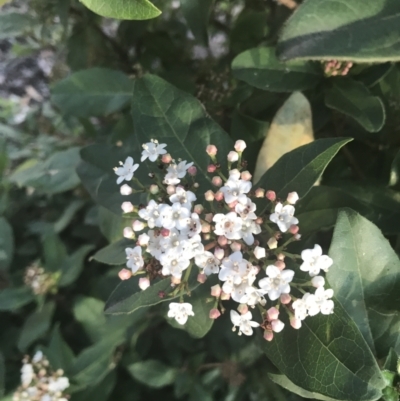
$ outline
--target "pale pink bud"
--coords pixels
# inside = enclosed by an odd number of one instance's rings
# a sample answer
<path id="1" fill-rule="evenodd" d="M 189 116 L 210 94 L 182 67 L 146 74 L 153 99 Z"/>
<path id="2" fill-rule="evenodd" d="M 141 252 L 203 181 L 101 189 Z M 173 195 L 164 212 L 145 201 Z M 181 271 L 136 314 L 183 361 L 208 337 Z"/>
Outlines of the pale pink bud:
<path id="1" fill-rule="evenodd" d="M 132 229 L 133 228 L 127 227 L 126 226 L 123 230 L 123 236 L 126 238 L 130 239 L 134 237 L 134 233 Z"/>
<path id="2" fill-rule="evenodd" d="M 277 259 L 280 260 L 284 261 L 285 257 L 286 256 L 282 253 L 280 253 L 277 255 Z"/>
<path id="3" fill-rule="evenodd" d="M 221 191 L 217 191 L 214 196 L 216 201 L 222 201 L 224 198 L 224 196 L 222 192 Z"/>
<path id="4" fill-rule="evenodd" d="M 222 185 L 222 181 L 221 177 L 217 176 L 214 176 L 212 179 L 212 184 L 215 186 L 220 187 Z"/>
<path id="5" fill-rule="evenodd" d="M 122 280 L 127 280 L 132 277 L 132 273 L 131 271 L 124 268 L 125 269 L 120 270 L 118 274 L 119 278 Z"/>
<path id="6" fill-rule="evenodd" d="M 201 227 L 201 232 L 204 233 L 209 233 L 211 231 L 211 227 L 209 223 L 203 222 L 201 224 L 202 229 Z"/>
<path id="7" fill-rule="evenodd" d="M 266 252 L 265 248 L 257 246 L 254 249 L 254 255 L 256 258 L 257 259 L 265 258 L 266 256 Z"/>
<path id="8" fill-rule="evenodd" d="M 299 200 L 299 196 L 298 196 L 297 192 L 293 192 L 289 193 L 287 197 L 287 201 L 288 203 L 293 205 Z"/>
<path id="9" fill-rule="evenodd" d="M 273 320 L 271 323 L 272 329 L 274 332 L 278 333 L 282 331 L 284 327 L 285 326 L 283 322 L 278 319 L 277 320 Z"/>
<path id="10" fill-rule="evenodd" d="M 271 308 L 267 310 L 268 318 L 270 320 L 274 320 L 278 319 L 279 315 L 279 310 L 277 308 L 273 307 L 271 307 Z"/>
<path id="11" fill-rule="evenodd" d="M 210 223 L 213 221 L 213 215 L 212 213 L 208 213 L 206 214 L 205 215 L 205 220 Z"/>
<path id="12" fill-rule="evenodd" d="M 218 247 L 216 247 L 214 251 L 214 255 L 217 259 L 222 260 L 224 257 L 225 253 L 223 249 Z"/>
<path id="13" fill-rule="evenodd" d="M 255 223 L 260 225 L 261 224 L 263 223 L 263 218 L 259 217 L 255 220 Z"/>
<path id="14" fill-rule="evenodd" d="M 129 213 L 133 211 L 134 209 L 134 207 L 131 202 L 123 202 L 121 206 L 122 209 L 124 213 Z"/>
<path id="15" fill-rule="evenodd" d="M 324 277 L 320 276 L 314 276 L 311 281 L 312 285 L 316 288 L 322 287 L 326 284 L 325 283 Z"/>
<path id="16" fill-rule="evenodd" d="M 278 260 L 273 264 L 281 270 L 285 269 L 286 265 L 284 261 Z"/>
<path id="17" fill-rule="evenodd" d="M 213 201 L 214 199 L 214 193 L 210 190 L 208 190 L 205 194 L 205 200 L 209 201 Z"/>
<path id="18" fill-rule="evenodd" d="M 257 188 L 255 192 L 255 196 L 258 198 L 263 198 L 265 194 L 265 190 L 262 188 Z"/>
<path id="19" fill-rule="evenodd" d="M 216 319 L 221 316 L 221 315 L 220 311 L 216 308 L 214 308 L 210 310 L 209 314 L 209 318 L 212 319 Z"/>
<path id="20" fill-rule="evenodd" d="M 133 230 L 136 231 L 140 231 L 144 229 L 145 225 L 142 221 L 138 220 L 135 220 L 133 223 Z"/>
<path id="21" fill-rule="evenodd" d="M 187 171 L 189 175 L 194 176 L 197 174 L 197 168 L 194 166 L 190 166 L 192 167 L 189 167 Z"/>
<path id="22" fill-rule="evenodd" d="M 199 204 L 198 204 L 196 205 L 195 205 L 193 210 L 195 214 L 196 212 L 196 214 L 200 214 L 202 213 L 204 209 L 203 205 Z"/>
<path id="23" fill-rule="evenodd" d="M 290 226 L 288 231 L 292 234 L 293 234 L 293 235 L 298 233 L 299 229 L 300 228 L 296 225 L 292 225 Z"/>
<path id="24" fill-rule="evenodd" d="M 207 276 L 204 274 L 200 273 L 199 275 L 198 273 L 197 280 L 198 282 L 203 284 L 207 280 Z"/>
<path id="25" fill-rule="evenodd" d="M 211 164 L 207 166 L 207 172 L 210 173 L 214 173 L 216 170 L 217 169 L 215 165 L 213 164 Z"/>
<path id="26" fill-rule="evenodd" d="M 149 242 L 150 237 L 145 233 L 142 234 L 138 236 L 138 242 L 137 240 L 138 245 L 143 246 L 147 245 Z"/>
<path id="27" fill-rule="evenodd" d="M 301 234 L 295 234 L 294 237 L 296 240 L 300 240 L 301 238 Z"/>
<path id="28" fill-rule="evenodd" d="M 214 145 L 208 145 L 206 148 L 206 153 L 210 156 L 215 156 L 217 153 L 217 147 Z"/>
<path id="29" fill-rule="evenodd" d="M 211 236 L 209 233 L 203 233 L 202 235 L 204 240 L 206 241 L 210 240 Z"/>
<path id="30" fill-rule="evenodd" d="M 120 187 L 120 191 L 121 195 L 128 195 L 132 194 L 133 190 L 132 189 L 129 185 L 125 184 Z"/>
<path id="31" fill-rule="evenodd" d="M 175 186 L 171 185 L 168 185 L 166 189 L 168 195 L 171 195 L 175 194 L 176 190 Z"/>
<path id="32" fill-rule="evenodd" d="M 194 182 L 193 185 L 193 187 L 197 189 L 198 187 L 199 189 L 199 185 L 200 186 L 198 182 Z"/>
<path id="33" fill-rule="evenodd" d="M 167 153 L 167 154 L 162 155 L 161 160 L 163 163 L 167 164 L 171 163 L 172 159 L 171 155 Z"/>
<path id="34" fill-rule="evenodd" d="M 229 178 L 236 180 L 240 179 L 240 175 L 241 175 L 240 171 L 237 169 L 233 169 L 229 171 Z"/>
<path id="35" fill-rule="evenodd" d="M 272 331 L 270 330 L 265 330 L 264 332 L 264 336 L 263 336 L 265 340 L 270 341 L 274 340 L 273 339 L 273 335 L 274 336 Z"/>
<path id="36" fill-rule="evenodd" d="M 177 285 L 181 283 L 181 278 L 176 278 L 178 277 L 171 276 L 171 284 L 173 285 Z"/>
<path id="37" fill-rule="evenodd" d="M 281 294 L 280 299 L 281 303 L 284 304 L 289 304 L 291 301 L 291 296 L 288 294 Z"/>
<path id="38" fill-rule="evenodd" d="M 252 177 L 252 176 L 249 171 L 245 171 L 241 172 L 241 179 L 246 181 L 250 181 Z"/>
<path id="39" fill-rule="evenodd" d="M 230 246 L 231 250 L 234 252 L 240 251 L 242 246 L 241 244 L 237 242 L 233 242 Z"/>
<path id="40" fill-rule="evenodd" d="M 228 162 L 234 162 L 238 161 L 239 157 L 238 153 L 234 151 L 230 151 L 227 156 L 227 157 Z"/>
<path id="41" fill-rule="evenodd" d="M 234 147 L 237 152 L 243 152 L 244 150 L 247 146 L 245 142 L 246 141 L 241 140 L 237 140 L 235 143 Z"/>
<path id="42" fill-rule="evenodd" d="M 149 189 L 150 193 L 154 195 L 158 193 L 159 193 L 159 189 L 158 185 L 154 184 L 152 184 Z"/>
<path id="43" fill-rule="evenodd" d="M 224 293 L 226 292 L 221 291 L 220 299 L 223 300 L 229 300 L 230 298 L 230 294 Z"/>
<path id="44" fill-rule="evenodd" d="M 170 234 L 170 230 L 165 228 L 162 228 L 160 232 L 163 237 L 168 237 Z"/>
<path id="45" fill-rule="evenodd" d="M 146 277 L 142 277 L 141 279 L 140 277 L 138 284 L 140 289 L 144 290 L 143 291 L 147 289 L 150 285 L 150 280 Z"/>
<path id="46" fill-rule="evenodd" d="M 295 329 L 300 329 L 302 325 L 302 324 L 301 320 L 294 317 L 293 317 L 291 318 L 290 319 L 290 325 Z"/>
<path id="47" fill-rule="evenodd" d="M 221 246 L 226 246 L 228 242 L 227 238 L 224 236 L 219 236 L 217 240 L 218 244 Z"/>
<path id="48" fill-rule="evenodd" d="M 236 200 L 228 204 L 228 206 L 230 209 L 234 209 L 235 207 L 238 203 L 238 201 Z"/>
<path id="49" fill-rule="evenodd" d="M 267 244 L 270 249 L 276 249 L 278 245 L 278 243 L 275 237 L 271 237 L 268 241 Z"/>
<path id="50" fill-rule="evenodd" d="M 276 193 L 274 191 L 268 190 L 265 195 L 267 199 L 271 201 L 275 201 L 276 199 Z"/>
<path id="51" fill-rule="evenodd" d="M 247 304 L 239 304 L 239 307 L 238 305 L 237 309 L 240 314 L 244 314 L 248 312 L 249 309 Z"/>
<path id="52" fill-rule="evenodd" d="M 219 298 L 221 294 L 222 291 L 220 285 L 218 284 L 211 287 L 211 296 L 213 296 Z"/>

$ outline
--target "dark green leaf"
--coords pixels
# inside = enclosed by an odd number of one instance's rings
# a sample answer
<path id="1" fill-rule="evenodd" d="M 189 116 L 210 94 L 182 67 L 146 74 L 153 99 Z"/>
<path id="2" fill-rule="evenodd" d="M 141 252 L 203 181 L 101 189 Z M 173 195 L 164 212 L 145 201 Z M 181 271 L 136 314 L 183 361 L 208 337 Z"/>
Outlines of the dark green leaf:
<path id="1" fill-rule="evenodd" d="M 387 357 L 384 364 L 383 369 L 388 370 L 393 372 L 397 372 L 397 366 L 400 359 L 399 360 L 399 356 L 393 348 L 391 348 Z"/>
<path id="2" fill-rule="evenodd" d="M 0 270 L 7 270 L 11 263 L 13 257 L 14 249 L 14 240 L 12 227 L 10 225 L 4 217 L 0 217 Z"/>
<path id="3" fill-rule="evenodd" d="M 0 352 L 0 397 L 2 397 L 4 396 L 5 388 L 5 367 L 4 358 L 2 354 Z"/>
<path id="4" fill-rule="evenodd" d="M 127 368 L 130 373 L 135 379 L 144 384 L 151 387 L 160 388 L 172 384 L 175 380 L 178 371 L 176 368 L 170 367 L 157 360 L 146 360 L 148 361 L 138 362 L 128 366 Z"/>
<path id="5" fill-rule="evenodd" d="M 380 98 L 372 95 L 364 84 L 348 78 L 339 78 L 334 81 L 332 88 L 328 89 L 325 95 L 325 102 L 327 106 L 351 117 L 359 123 L 363 128 L 369 132 L 377 132 L 381 130 L 385 121 L 385 111 L 383 103 Z"/>
<path id="6" fill-rule="evenodd" d="M 51 230 L 48 230 L 42 237 L 43 251 L 46 270 L 53 272 L 59 271 L 62 265 L 67 259 L 67 251 L 65 245 L 61 240 L 59 236 Z"/>
<path id="7" fill-rule="evenodd" d="M 21 287 L 17 288 L 7 288 L 0 291 L 0 311 L 12 311 L 21 307 L 33 301 L 34 297 L 32 291 L 27 287 Z"/>
<path id="8" fill-rule="evenodd" d="M 63 213 L 59 218 L 54 224 L 54 230 L 56 233 L 60 233 L 62 231 L 70 224 L 76 213 L 78 211 L 82 208 L 85 203 L 83 200 L 78 199 L 70 203 Z"/>
<path id="9" fill-rule="evenodd" d="M 99 212 L 98 218 L 100 231 L 107 238 L 108 242 L 113 243 L 118 241 L 123 238 L 123 228 L 131 225 L 131 220 L 125 219 L 103 207 L 100 206 L 98 210 Z"/>
<path id="10" fill-rule="evenodd" d="M 126 256 L 125 249 L 128 247 L 134 247 L 136 243 L 132 240 L 126 239 L 124 238 L 103 248 L 96 253 L 93 257 L 97 261 L 105 264 L 114 265 L 121 265 L 126 263 Z"/>
<path id="11" fill-rule="evenodd" d="M 99 383 L 96 386 L 88 388 L 83 391 L 76 393 L 72 395 L 71 401 L 86 401 L 91 400 L 102 401 L 106 401 L 109 399 L 110 395 L 113 390 L 115 386 L 117 377 L 115 371 L 111 371 L 113 372 L 108 373 L 106 377 Z"/>
<path id="12" fill-rule="evenodd" d="M 320 67 L 311 62 L 290 62 L 285 63 L 278 60 L 275 54 L 275 49 L 271 47 L 260 47 L 254 49 L 248 50 L 238 55 L 232 62 L 232 68 L 234 76 L 257 88 L 271 91 L 284 92 L 290 92 L 298 90 L 302 90 L 314 87 L 322 78 L 322 71 Z"/>
<path id="13" fill-rule="evenodd" d="M 44 351 L 53 369 L 62 369 L 65 371 L 71 367 L 74 362 L 75 358 L 74 354 L 68 345 L 64 340 L 61 335 L 60 330 L 58 324 L 53 330 L 49 345 Z"/>
<path id="14" fill-rule="evenodd" d="M 9 39 L 15 36 L 21 35 L 26 31 L 30 29 L 35 21 L 32 15 L 13 12 L 0 14 L 0 39 Z"/>

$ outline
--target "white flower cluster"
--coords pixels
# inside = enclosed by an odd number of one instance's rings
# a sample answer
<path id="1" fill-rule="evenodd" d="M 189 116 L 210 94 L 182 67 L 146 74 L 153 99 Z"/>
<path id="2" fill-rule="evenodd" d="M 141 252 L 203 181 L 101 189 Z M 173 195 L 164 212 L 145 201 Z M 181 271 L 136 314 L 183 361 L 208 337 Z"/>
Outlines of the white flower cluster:
<path id="1" fill-rule="evenodd" d="M 175 162 L 165 149 L 166 145 L 153 140 L 143 145 L 142 159 L 159 163 L 163 175 L 146 190 L 150 199 L 147 205 L 139 207 L 125 201 L 122 206 L 125 213 L 129 213 L 137 220 L 123 232 L 131 239 L 138 232 L 136 247 L 126 248 L 127 269 L 122 269 L 118 276 L 124 280 L 136 274 L 145 274 L 139 281 L 139 287 L 143 290 L 149 287 L 153 278 L 171 276 L 171 284 L 175 289 L 172 295 L 180 297 L 180 302 L 170 302 L 168 317 L 173 318 L 180 324 L 185 324 L 189 316 L 195 315 L 190 302 L 182 302 L 188 288 L 188 281 L 193 265 L 199 269 L 197 280 L 203 284 L 212 273 L 217 275 L 222 284 L 211 287 L 211 294 L 215 299 L 215 306 L 210 313 L 210 318 L 217 319 L 224 310 L 221 302 L 230 298 L 239 304 L 238 311 L 231 311 L 231 320 L 235 328 L 239 327 L 239 334 L 252 335 L 254 326 L 264 328 L 264 338 L 271 341 L 274 333 L 279 333 L 285 325 L 278 317 L 282 309 L 286 312 L 293 328 L 299 328 L 304 318 L 319 313 L 328 314 L 333 312 L 332 290 L 324 289 L 325 282 L 322 276 L 318 276 L 321 270 L 327 272 L 333 261 L 322 253 L 321 247 L 317 244 L 313 250 L 304 250 L 301 256 L 303 260 L 300 270 L 310 273 L 309 287 L 318 287 L 314 294 L 304 292 L 304 283 L 298 285 L 294 282 L 295 270 L 286 269 L 285 257 L 298 258 L 286 252 L 282 253 L 289 243 L 300 238 L 298 220 L 295 216 L 295 204 L 299 198 L 296 192 L 290 193 L 285 202 L 276 199 L 276 193 L 259 188 L 252 192 L 251 173 L 242 170 L 242 153 L 246 146 L 245 141 L 236 141 L 235 151 L 228 153 L 228 179 L 222 173 L 216 157 L 217 149 L 214 145 L 209 145 L 206 150 L 212 161 L 206 170 L 214 175 L 210 181 L 216 188 L 215 192 L 209 190 L 204 195 L 206 203 L 196 205 L 197 197 L 195 192 L 199 185 L 194 181 L 197 171 L 192 162 L 182 161 Z M 129 157 L 114 171 L 118 176 L 117 184 L 132 180 L 135 171 L 139 166 Z M 263 198 L 271 202 L 271 213 L 268 219 L 255 213 L 257 208 L 254 198 Z M 252 320 L 253 316 L 249 309 L 257 305 L 261 312 L 261 323 Z M 133 189 L 125 183 L 121 188 L 121 194 L 131 194 Z M 304 295 L 302 299 L 292 296 L 292 287 Z M 278 248 L 278 243 L 283 235 L 290 235 L 289 239 Z M 276 304 L 266 310 L 267 298 Z M 257 282 L 260 271 L 265 271 L 265 275 Z M 192 178 L 191 182 L 186 178 L 189 174 Z M 233 163 L 237 163 L 236 168 L 231 168 Z"/>
<path id="2" fill-rule="evenodd" d="M 14 394 L 13 401 L 20 401 L 24 400 L 35 401 L 67 401 L 68 398 L 63 393 L 70 385 L 67 377 L 63 376 L 63 371 L 59 370 L 55 372 L 51 371 L 48 360 L 46 359 L 41 351 L 37 351 L 31 360 L 29 357 L 25 357 L 23 361 L 23 365 L 21 369 L 21 385 Z"/>

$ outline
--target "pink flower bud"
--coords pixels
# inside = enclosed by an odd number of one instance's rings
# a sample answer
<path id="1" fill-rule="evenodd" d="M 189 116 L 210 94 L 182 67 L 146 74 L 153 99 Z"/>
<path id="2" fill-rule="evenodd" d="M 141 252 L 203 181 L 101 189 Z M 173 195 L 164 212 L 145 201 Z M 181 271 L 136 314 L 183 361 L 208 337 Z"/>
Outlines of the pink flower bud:
<path id="1" fill-rule="evenodd" d="M 175 194 L 176 190 L 175 186 L 171 185 L 168 185 L 166 189 L 168 195 L 171 195 Z"/>
<path id="2" fill-rule="evenodd" d="M 126 195 L 124 196 L 132 194 L 133 190 L 132 189 L 129 185 L 125 184 L 120 187 L 120 191 L 121 195 Z"/>
<path id="3" fill-rule="evenodd" d="M 152 184 L 149 189 L 149 192 L 154 195 L 158 193 L 159 193 L 159 189 L 158 185 L 154 184 Z"/>
<path id="4" fill-rule="evenodd" d="M 192 167 L 189 167 L 187 171 L 189 175 L 194 176 L 197 174 L 197 168 L 194 166 L 190 166 Z"/>
<path id="5" fill-rule="evenodd" d="M 291 296 L 288 294 L 281 294 L 280 299 L 281 303 L 284 304 L 289 304 L 291 301 Z"/>
<path id="6" fill-rule="evenodd" d="M 168 237 L 170 234 L 170 230 L 165 228 L 162 228 L 160 232 L 163 237 Z"/>
<path id="7" fill-rule="evenodd" d="M 210 173 L 214 173 L 216 170 L 217 169 L 215 165 L 213 164 L 211 164 L 207 166 L 207 172 Z"/>
<path id="8" fill-rule="evenodd" d="M 245 171 L 241 172 L 241 179 L 245 181 L 250 181 L 252 177 L 252 176 L 249 171 Z"/>
<path id="9" fill-rule="evenodd" d="M 141 246 L 144 246 L 148 244 L 149 242 L 150 237 L 145 233 L 144 233 L 140 235 L 139 234 L 137 244 Z"/>
<path id="10" fill-rule="evenodd" d="M 296 225 L 292 225 L 290 226 L 288 231 L 292 234 L 294 235 L 298 233 L 299 229 L 300 228 Z"/>
<path id="11" fill-rule="evenodd" d="M 229 171 L 229 178 L 231 178 L 235 180 L 236 180 L 240 179 L 240 175 L 241 175 L 240 171 L 237 169 L 233 169 Z"/>
<path id="12" fill-rule="evenodd" d="M 268 318 L 270 320 L 274 320 L 278 319 L 279 315 L 279 310 L 277 308 L 273 307 L 271 307 L 271 308 L 267 310 Z"/>
<path id="13" fill-rule="evenodd" d="M 239 307 L 238 305 L 237 309 L 240 314 L 244 314 L 248 312 L 249 310 L 248 305 L 246 304 L 239 304 Z"/>
<path id="14" fill-rule="evenodd" d="M 161 160 L 163 163 L 167 164 L 171 163 L 172 159 L 171 155 L 167 153 L 167 154 L 162 155 Z"/>
<path id="15" fill-rule="evenodd" d="M 215 186 L 220 187 L 222 185 L 222 181 L 221 177 L 217 176 L 214 176 L 212 179 L 212 184 Z"/>
<path id="16" fill-rule="evenodd" d="M 198 282 L 203 284 L 207 280 L 207 276 L 206 275 L 201 273 L 202 274 L 198 274 L 197 279 Z"/>
<path id="17" fill-rule="evenodd" d="M 316 288 L 322 287 L 326 284 L 325 283 L 324 277 L 320 276 L 314 276 L 311 281 L 312 285 Z"/>
<path id="18" fill-rule="evenodd" d="M 193 210 L 194 212 L 195 213 L 200 215 L 203 211 L 204 209 L 203 205 L 199 204 L 195 205 Z"/>
<path id="19" fill-rule="evenodd" d="M 266 252 L 265 248 L 264 248 L 257 246 L 254 249 L 254 255 L 256 258 L 257 259 L 261 259 L 266 257 Z"/>
<path id="20" fill-rule="evenodd" d="M 288 203 L 293 205 L 299 200 L 299 196 L 298 196 L 297 192 L 293 192 L 289 193 L 287 197 L 287 201 Z"/>
<path id="21" fill-rule="evenodd" d="M 301 234 L 295 234 L 294 237 L 296 240 L 300 240 L 301 238 Z"/>
<path id="22" fill-rule="evenodd" d="M 268 200 L 272 201 L 272 202 L 276 200 L 276 193 L 274 191 L 268 190 L 265 195 Z"/>
<path id="23" fill-rule="evenodd" d="M 284 261 L 285 257 L 286 256 L 282 253 L 280 253 L 277 255 L 277 259 L 280 260 Z"/>
<path id="24" fill-rule="evenodd" d="M 211 231 L 211 227 L 209 223 L 203 222 L 201 224 L 201 232 L 204 233 L 209 233 Z"/>
<path id="25" fill-rule="evenodd" d="M 181 282 L 181 278 L 176 278 L 178 277 L 171 276 L 171 284 L 176 285 L 180 284 Z"/>
<path id="26" fill-rule="evenodd" d="M 234 252 L 240 251 L 242 246 L 241 244 L 237 242 L 233 242 L 230 246 L 231 250 Z"/>
<path id="27" fill-rule="evenodd" d="M 263 218 L 259 217 L 255 220 L 255 223 L 260 225 L 261 224 L 263 223 Z"/>
<path id="28" fill-rule="evenodd" d="M 146 277 L 142 277 L 141 279 L 140 277 L 138 284 L 140 289 L 144 290 L 143 291 L 147 289 L 150 285 L 150 280 Z"/>
<path id="29" fill-rule="evenodd" d="M 217 259 L 222 260 L 224 257 L 225 253 L 223 249 L 221 248 L 216 247 L 214 251 L 214 255 Z"/>
<path id="30" fill-rule="evenodd" d="M 281 270 L 285 269 L 286 265 L 285 262 L 281 261 L 282 260 L 278 260 L 273 264 Z"/>
<path id="31" fill-rule="evenodd" d="M 212 319 L 216 319 L 221 316 L 221 315 L 220 311 L 216 308 L 214 308 L 210 310 L 209 314 L 209 318 Z"/>
<path id="32" fill-rule="evenodd" d="M 230 294 L 228 294 L 222 291 L 220 297 L 221 300 L 229 300 L 230 298 Z"/>
<path id="33" fill-rule="evenodd" d="M 206 148 L 206 153 L 210 156 L 216 156 L 217 152 L 217 147 L 214 145 L 208 145 Z"/>
<path id="34" fill-rule="evenodd" d="M 123 269 L 119 271 L 118 275 L 121 280 L 127 280 L 132 277 L 132 273 L 131 271 L 124 268 Z"/>
<path id="35" fill-rule="evenodd" d="M 295 329 L 300 329 L 302 325 L 302 324 L 301 320 L 294 317 L 293 317 L 291 318 L 290 319 L 290 325 Z"/>
<path id="36" fill-rule="evenodd" d="M 145 225 L 142 221 L 138 220 L 135 220 L 133 223 L 133 230 L 136 231 L 140 231 L 144 229 Z"/>
<path id="37" fill-rule="evenodd" d="M 228 162 L 234 162 L 238 161 L 239 157 L 238 153 L 234 151 L 230 151 L 227 156 L 227 157 Z"/>
<path id="38" fill-rule="evenodd" d="M 134 207 L 131 202 L 123 202 L 121 206 L 122 209 L 124 213 L 129 213 L 133 211 L 134 209 Z"/>
<path id="39" fill-rule="evenodd" d="M 211 296 L 213 296 L 219 298 L 221 294 L 222 291 L 220 285 L 218 284 L 211 287 Z"/>
<path id="40" fill-rule="evenodd" d="M 123 236 L 126 238 L 130 239 L 134 237 L 134 233 L 132 229 L 133 228 L 127 227 L 126 226 L 123 230 Z"/>
<path id="41" fill-rule="evenodd" d="M 270 330 L 265 330 L 264 332 L 264 336 L 263 336 L 265 340 L 270 341 L 274 340 L 273 339 L 273 335 L 274 336 L 272 331 Z"/>
<path id="42" fill-rule="evenodd" d="M 211 213 L 207 213 L 205 216 L 205 220 L 210 223 L 213 221 L 213 214 Z"/>
<path id="43" fill-rule="evenodd" d="M 278 245 L 278 243 L 275 237 L 271 237 L 268 241 L 267 244 L 270 249 L 276 249 Z"/>
<path id="44" fill-rule="evenodd" d="M 235 143 L 234 147 L 237 152 L 243 152 L 246 147 L 247 147 L 246 143 L 242 140 L 237 140 Z"/>
<path id="45" fill-rule="evenodd" d="M 224 196 L 222 192 L 221 191 L 217 191 L 214 196 L 216 201 L 222 201 L 224 198 Z"/>
<path id="46" fill-rule="evenodd" d="M 285 326 L 283 322 L 278 319 L 277 320 L 273 320 L 271 323 L 272 329 L 274 332 L 278 333 L 282 331 L 284 327 Z"/>
<path id="47" fill-rule="evenodd" d="M 236 200 L 228 204 L 228 207 L 233 210 L 238 203 L 238 201 Z"/>
<path id="48" fill-rule="evenodd" d="M 255 196 L 258 198 L 263 198 L 265 194 L 265 190 L 262 188 L 257 188 L 255 192 Z"/>
<path id="49" fill-rule="evenodd" d="M 227 238 L 224 236 L 219 236 L 217 240 L 218 244 L 221 246 L 226 246 L 228 242 Z"/>
<path id="50" fill-rule="evenodd" d="M 214 197 L 214 193 L 210 190 L 208 190 L 205 194 L 205 200 L 210 201 L 210 202 L 213 201 L 215 196 Z"/>

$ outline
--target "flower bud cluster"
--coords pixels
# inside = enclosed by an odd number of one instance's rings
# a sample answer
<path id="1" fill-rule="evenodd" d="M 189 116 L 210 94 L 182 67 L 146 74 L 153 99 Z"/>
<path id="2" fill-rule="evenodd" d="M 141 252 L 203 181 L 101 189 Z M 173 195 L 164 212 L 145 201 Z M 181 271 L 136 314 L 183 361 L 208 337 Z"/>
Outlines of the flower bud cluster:
<path id="1" fill-rule="evenodd" d="M 318 275 L 321 270 L 327 272 L 333 261 L 323 253 L 319 244 L 311 250 L 304 250 L 301 255 L 303 261 L 299 269 L 310 274 L 310 282 L 296 283 L 295 271 L 286 268 L 285 258 L 301 259 L 286 252 L 286 246 L 291 242 L 300 239 L 298 220 L 295 216 L 295 205 L 299 198 L 296 192 L 288 193 L 286 200 L 279 199 L 275 192 L 262 188 L 252 189 L 251 173 L 242 170 L 242 158 L 246 145 L 244 141 L 237 141 L 234 148 L 227 156 L 228 174 L 223 173 L 217 158 L 218 150 L 214 145 L 208 145 L 206 151 L 211 160 L 207 170 L 212 188 L 203 193 L 204 202 L 199 203 L 195 178 L 197 171 L 192 162 L 175 160 L 166 151 L 166 145 L 153 140 L 143 146 L 142 160 L 158 161 L 161 171 L 156 192 L 152 185 L 147 189 L 149 201 L 146 205 L 128 207 L 136 219 L 131 228 L 138 233 L 136 246 L 126 248 L 126 268 L 120 271 L 119 276 L 123 281 L 134 275 L 146 275 L 139 280 L 139 287 L 145 291 L 156 277 L 170 277 L 174 297 L 180 297 L 180 302 L 170 302 L 168 317 L 173 318 L 180 324 L 185 324 L 190 316 L 194 316 L 195 312 L 190 302 L 183 302 L 183 297 L 188 291 L 188 281 L 193 269 L 197 269 L 195 276 L 200 284 L 205 284 L 210 275 L 217 275 L 220 283 L 211 287 L 211 294 L 214 304 L 209 316 L 215 320 L 225 311 L 222 302 L 231 299 L 239 304 L 237 312 L 233 310 L 229 314 L 235 330 L 240 334 L 251 335 L 256 327 L 264 328 L 264 338 L 269 341 L 284 328 L 285 324 L 278 317 L 283 310 L 288 316 L 292 327 L 298 329 L 305 317 L 319 313 L 328 314 L 333 312 L 332 290 L 326 289 L 323 277 Z M 117 183 L 131 180 L 137 167 L 129 156 L 115 171 L 118 176 Z M 269 205 L 271 213 L 258 216 L 256 203 L 263 199 Z M 253 319 L 253 313 L 249 310 L 257 307 L 260 323 Z M 304 291 L 304 287 L 317 288 L 314 294 Z M 293 296 L 293 287 L 295 294 L 304 294 L 303 299 Z M 123 193 L 131 193 L 124 185 Z M 285 243 L 279 245 L 281 238 Z"/>
<path id="2" fill-rule="evenodd" d="M 324 63 L 324 72 L 326 76 L 346 76 L 350 70 L 352 68 L 353 64 L 352 62 L 341 62 L 337 60 L 331 60 Z"/>
<path id="3" fill-rule="evenodd" d="M 46 294 L 50 292 L 55 292 L 57 288 L 57 275 L 45 272 L 44 268 L 40 267 L 39 263 L 34 263 L 25 270 L 24 281 L 25 285 L 31 288 L 33 293 L 36 295 L 42 295 Z"/>

